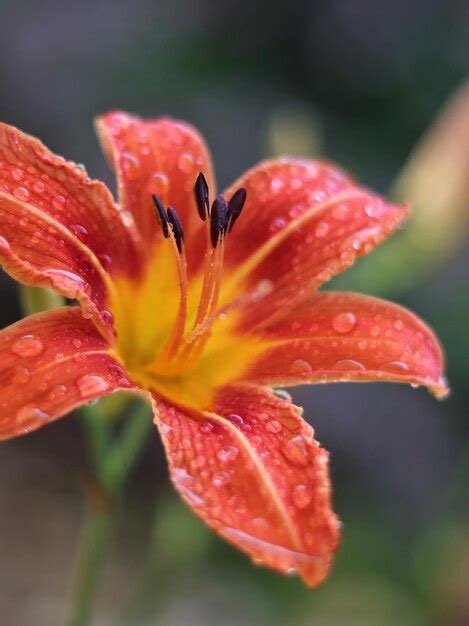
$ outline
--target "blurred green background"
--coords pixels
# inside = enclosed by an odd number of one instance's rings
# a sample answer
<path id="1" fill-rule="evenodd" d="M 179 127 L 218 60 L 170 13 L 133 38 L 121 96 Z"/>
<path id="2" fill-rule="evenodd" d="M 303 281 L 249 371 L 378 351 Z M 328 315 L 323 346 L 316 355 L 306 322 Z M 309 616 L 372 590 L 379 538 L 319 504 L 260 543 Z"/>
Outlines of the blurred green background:
<path id="1" fill-rule="evenodd" d="M 165 113 L 193 122 L 205 135 L 211 147 L 221 188 L 262 157 L 282 152 L 300 152 L 334 159 L 368 185 L 387 193 L 416 143 L 447 99 L 469 73 L 469 2 L 462 0 L 345 0 L 280 2 L 276 0 L 171 0 L 99 0 L 74 2 L 14 0 L 0 2 L 0 119 L 39 137 L 56 152 L 86 165 L 91 175 L 115 185 L 101 155 L 90 123 L 94 114 L 118 107 L 152 117 Z M 446 348 L 453 396 L 441 404 L 421 390 L 389 385 L 331 385 L 294 390 L 294 400 L 303 405 L 321 443 L 331 452 L 335 508 L 344 523 L 344 537 L 331 578 L 317 591 L 306 590 L 299 581 L 258 569 L 195 520 L 169 486 L 162 447 L 156 435 L 150 439 L 129 484 L 119 515 L 97 613 L 96 624 L 262 626 L 464 626 L 469 624 L 469 386 L 469 311 L 467 223 L 469 196 L 464 197 L 457 217 L 461 240 L 438 255 L 438 246 L 416 246 L 400 234 L 403 243 L 360 262 L 359 267 L 338 281 L 337 287 L 380 293 L 411 307 L 435 327 Z M 83 512 L 81 485 L 90 470 L 79 419 L 75 416 L 21 439 L 0 446 L 0 612 L 2 625 L 45 626 L 62 623 Z M 13 280 L 0 275 L 1 323 L 3 327 L 21 316 Z M 448 242 L 444 210 L 453 215 L 451 206 L 444 208 L 437 240 Z M 468 144 L 461 147 L 461 169 L 469 160 Z"/>

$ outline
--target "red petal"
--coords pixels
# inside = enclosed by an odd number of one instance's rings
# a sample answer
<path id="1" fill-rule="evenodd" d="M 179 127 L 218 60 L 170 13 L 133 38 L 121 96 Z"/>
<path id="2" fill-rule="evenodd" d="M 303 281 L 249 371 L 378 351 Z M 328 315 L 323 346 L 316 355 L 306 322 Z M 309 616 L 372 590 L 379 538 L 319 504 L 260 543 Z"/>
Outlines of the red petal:
<path id="1" fill-rule="evenodd" d="M 12 276 L 22 282 L 51 288 L 70 298 L 77 298 L 84 305 L 88 316 L 94 316 L 104 331 L 111 337 L 112 321 L 106 309 L 111 275 L 135 273 L 138 269 L 138 256 L 131 232 L 124 224 L 108 190 L 99 182 L 89 180 L 83 171 L 51 153 L 37 140 L 22 133 L 14 128 L 0 123 L 0 261 Z"/>
<path id="2" fill-rule="evenodd" d="M 196 236 L 204 231 L 195 206 L 193 189 L 197 175 L 200 171 L 205 174 L 213 196 L 214 188 L 211 158 L 203 138 L 193 127 L 185 123 L 165 117 L 156 119 L 144 120 L 121 111 L 114 111 L 97 118 L 96 125 L 103 148 L 118 178 L 120 203 L 127 211 L 131 212 L 140 231 L 147 241 L 147 247 L 161 233 L 155 217 L 151 194 L 158 194 L 165 206 L 170 205 L 176 210 L 183 224 L 190 271 L 195 269 L 194 265 L 199 261 L 205 246 L 205 238 Z"/>
<path id="3" fill-rule="evenodd" d="M 282 385 L 300 384 L 308 382 L 361 381 L 395 381 L 428 386 L 438 397 L 447 394 L 447 386 L 444 376 L 444 357 L 438 340 L 430 328 L 413 313 L 393 303 L 360 294 L 337 292 L 325 292 L 316 294 L 289 313 L 285 318 L 263 329 L 263 338 L 276 343 L 258 359 L 245 376 L 246 380 L 263 384 Z"/>
<path id="4" fill-rule="evenodd" d="M 125 215 L 116 206 L 109 191 L 103 183 L 89 179 L 82 167 L 67 161 L 49 151 L 40 141 L 6 124 L 0 124 L 0 192 L 13 196 L 26 207 L 35 209 L 37 213 L 44 214 L 50 218 L 49 222 L 58 223 L 63 226 L 92 251 L 111 274 L 136 271 L 139 260 L 139 250 L 136 240 L 136 234 Z M 23 217 L 28 218 L 27 211 Z"/>
<path id="5" fill-rule="evenodd" d="M 172 481 L 184 499 L 199 517 L 220 535 L 246 553 L 256 562 L 286 573 L 296 570 L 309 586 L 317 586 L 328 573 L 332 557 L 339 540 L 338 521 L 331 509 L 328 467 L 328 454 L 314 439 L 313 429 L 300 417 L 300 409 L 261 387 L 242 385 L 221 389 L 213 414 L 192 416 L 155 399 L 157 423 L 167 451 Z"/>
<path id="6" fill-rule="evenodd" d="M 282 314 L 282 309 L 293 305 L 334 275 L 352 265 L 357 256 L 367 254 L 407 216 L 405 207 L 391 205 L 355 183 L 341 171 L 329 164 L 296 159 L 283 159 L 263 163 L 249 171 L 226 192 L 228 198 L 240 186 L 247 189 L 247 199 L 243 213 L 226 242 L 226 264 L 234 273 L 232 280 L 242 281 L 244 290 L 251 292 L 255 303 L 249 302 L 243 324 L 248 328 L 273 315 Z"/>
<path id="7" fill-rule="evenodd" d="M 120 389 L 127 389 L 133 385 L 92 322 L 82 317 L 79 307 L 66 307 L 28 317 L 0 332 L 0 439 L 5 439 L 33 431 L 60 417 L 83 403 Z"/>

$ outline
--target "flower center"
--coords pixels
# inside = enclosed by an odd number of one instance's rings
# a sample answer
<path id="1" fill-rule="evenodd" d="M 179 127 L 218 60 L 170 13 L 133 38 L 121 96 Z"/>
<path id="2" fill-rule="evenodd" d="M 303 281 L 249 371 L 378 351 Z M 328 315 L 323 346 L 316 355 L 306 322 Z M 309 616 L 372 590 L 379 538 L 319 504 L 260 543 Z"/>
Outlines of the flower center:
<path id="1" fill-rule="evenodd" d="M 242 188 L 238 189 L 228 203 L 222 195 L 217 195 L 210 207 L 209 190 L 204 175 L 200 172 L 194 185 L 194 194 L 197 210 L 201 219 L 206 225 L 206 245 L 204 269 L 200 297 L 192 325 L 188 324 L 188 292 L 187 269 L 183 227 L 175 209 L 171 207 L 165 208 L 157 195 L 152 196 L 156 215 L 164 237 L 170 245 L 175 258 L 178 276 L 179 304 L 173 327 L 164 346 L 155 359 L 145 367 L 148 371 L 164 373 L 167 377 L 180 376 L 191 370 L 201 355 L 210 337 L 213 324 L 224 312 L 218 308 L 222 276 L 225 238 L 232 229 L 243 209 L 246 198 L 246 191 Z"/>

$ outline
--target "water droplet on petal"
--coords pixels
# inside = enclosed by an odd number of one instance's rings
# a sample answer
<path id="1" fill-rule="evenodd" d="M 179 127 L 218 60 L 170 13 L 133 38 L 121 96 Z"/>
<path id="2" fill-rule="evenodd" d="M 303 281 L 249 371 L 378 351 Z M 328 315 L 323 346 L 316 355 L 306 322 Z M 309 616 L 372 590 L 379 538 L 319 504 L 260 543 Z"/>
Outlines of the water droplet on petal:
<path id="1" fill-rule="evenodd" d="M 13 194 L 18 200 L 22 201 L 26 201 L 29 199 L 30 195 L 29 190 L 24 187 L 18 187 L 13 190 Z"/>
<path id="2" fill-rule="evenodd" d="M 59 195 L 54 196 L 52 200 L 52 204 L 55 209 L 60 210 L 58 211 L 63 210 L 65 205 L 66 199 L 64 196 L 59 194 Z"/>
<path id="3" fill-rule="evenodd" d="M 325 238 L 329 231 L 329 225 L 325 222 L 319 222 L 315 228 L 314 233 L 317 238 Z"/>
<path id="4" fill-rule="evenodd" d="M 67 390 L 66 386 L 62 384 L 59 384 L 52 389 L 49 395 L 50 400 L 54 400 L 63 396 L 64 396 Z"/>
<path id="5" fill-rule="evenodd" d="M 274 177 L 271 181 L 271 188 L 274 193 L 277 193 L 283 188 L 284 184 L 282 179 L 277 177 Z"/>
<path id="6" fill-rule="evenodd" d="M 110 256 L 106 254 L 98 254 L 97 257 L 101 264 L 104 269 L 108 269 L 110 267 L 112 260 Z"/>
<path id="7" fill-rule="evenodd" d="M 403 329 L 403 321 L 399 319 L 397 321 L 396 319 L 393 323 L 394 328 L 399 331 Z"/>
<path id="8" fill-rule="evenodd" d="M 366 369 L 364 365 L 358 361 L 350 359 L 343 359 L 337 361 L 335 365 L 339 370 L 354 371 L 362 371 Z"/>
<path id="9" fill-rule="evenodd" d="M 164 172 L 155 172 L 149 179 L 147 185 L 147 189 L 149 194 L 155 194 L 162 197 L 166 194 L 169 188 L 169 180 L 167 176 Z"/>
<path id="10" fill-rule="evenodd" d="M 39 408 L 32 405 L 26 405 L 17 412 L 16 417 L 16 422 L 21 423 L 27 422 L 33 420 L 47 420 L 51 418 L 49 414 Z"/>
<path id="11" fill-rule="evenodd" d="M 380 364 L 378 369 L 383 371 L 387 371 L 399 373 L 404 373 L 410 371 L 410 367 L 407 363 L 400 361 L 391 361 Z"/>
<path id="12" fill-rule="evenodd" d="M 267 422 L 264 427 L 267 432 L 273 433 L 277 433 L 281 431 L 282 427 L 281 423 L 275 420 L 274 420 Z"/>
<path id="13" fill-rule="evenodd" d="M 123 169 L 124 174 L 128 180 L 132 180 L 136 179 L 140 174 L 140 162 L 138 158 L 133 154 L 129 152 L 124 152 L 121 157 L 121 165 Z"/>
<path id="14" fill-rule="evenodd" d="M 302 359 L 297 359 L 292 362 L 291 367 L 291 373 L 298 374 L 306 374 L 310 372 L 312 372 L 312 368 L 311 364 L 307 361 Z"/>
<path id="15" fill-rule="evenodd" d="M 349 312 L 345 312 L 339 314 L 334 317 L 332 321 L 332 325 L 335 331 L 339 333 L 344 334 L 351 332 L 356 325 L 357 321 L 355 315 Z"/>
<path id="16" fill-rule="evenodd" d="M 229 421 L 238 426 L 243 426 L 244 422 L 243 418 L 239 415 L 234 413 L 229 413 L 231 414 L 226 415 L 226 417 Z"/>
<path id="17" fill-rule="evenodd" d="M 200 431 L 206 434 L 207 434 L 211 433 L 214 429 L 215 427 L 213 423 L 208 421 L 204 422 L 200 425 Z"/>
<path id="18" fill-rule="evenodd" d="M 284 228 L 287 224 L 287 220 L 283 217 L 277 217 L 271 222 L 270 229 L 272 233 L 276 232 Z"/>
<path id="19" fill-rule="evenodd" d="M 312 495 L 311 491 L 307 486 L 303 484 L 298 484 L 294 489 L 292 493 L 293 500 L 295 505 L 300 509 L 306 508 L 310 503 L 312 499 Z"/>
<path id="20" fill-rule="evenodd" d="M 109 384 L 107 380 L 101 376 L 97 375 L 85 375 L 80 377 L 76 382 L 79 392 L 82 398 L 90 398 L 103 392 L 109 389 Z"/>
<path id="21" fill-rule="evenodd" d="M 180 156 L 178 160 L 178 166 L 181 171 L 185 173 L 191 173 L 194 169 L 194 158 L 192 154 L 188 152 L 183 152 Z"/>
<path id="22" fill-rule="evenodd" d="M 286 402 L 290 402 L 292 401 L 292 397 L 291 396 L 286 390 L 282 389 L 274 389 L 273 391 L 274 395 L 281 399 L 288 401 Z"/>
<path id="23" fill-rule="evenodd" d="M 9 243 L 4 237 L 0 236 L 0 250 L 6 251 L 10 250 L 10 245 Z"/>
<path id="24" fill-rule="evenodd" d="M 88 231 L 83 225 L 79 224 L 71 224 L 69 228 L 76 236 L 80 241 L 84 242 L 87 240 L 88 236 Z"/>
<path id="25" fill-rule="evenodd" d="M 19 384 L 23 384 L 29 381 L 30 377 L 30 371 L 25 367 L 19 365 L 15 367 L 14 366 L 13 375 L 13 382 Z"/>
<path id="26" fill-rule="evenodd" d="M 43 342 L 33 335 L 24 335 L 14 342 L 11 348 L 12 352 L 22 357 L 32 357 L 37 356 L 43 352 L 44 348 Z"/>
<path id="27" fill-rule="evenodd" d="M 14 168 L 11 173 L 14 180 L 18 182 L 19 181 L 23 179 L 24 175 L 24 173 L 22 169 L 18 168 Z"/>
<path id="28" fill-rule="evenodd" d="M 39 180 L 33 183 L 33 190 L 38 193 L 42 193 L 44 192 L 46 187 L 45 183 Z"/>
<path id="29" fill-rule="evenodd" d="M 222 487 L 228 483 L 230 479 L 230 475 L 226 472 L 225 471 L 222 471 L 215 473 L 212 480 L 212 484 L 217 488 L 218 488 Z"/>
<path id="30" fill-rule="evenodd" d="M 239 449 L 234 446 L 226 446 L 222 448 L 217 452 L 217 457 L 220 461 L 225 463 L 234 461 L 239 453 Z"/>
<path id="31" fill-rule="evenodd" d="M 289 440 L 282 449 L 283 454 L 294 464 L 300 467 L 305 467 L 309 462 L 309 456 L 307 447 L 306 443 L 304 439 L 301 435 L 297 435 Z"/>

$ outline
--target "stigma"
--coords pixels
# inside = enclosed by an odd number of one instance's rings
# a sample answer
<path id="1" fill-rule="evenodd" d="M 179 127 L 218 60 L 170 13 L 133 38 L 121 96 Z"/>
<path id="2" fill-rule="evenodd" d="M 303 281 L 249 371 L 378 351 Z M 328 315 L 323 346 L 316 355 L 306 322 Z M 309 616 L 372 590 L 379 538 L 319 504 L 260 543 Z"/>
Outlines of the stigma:
<path id="1" fill-rule="evenodd" d="M 245 205 L 247 193 L 244 188 L 238 189 L 228 201 L 219 193 L 210 204 L 209 188 L 204 175 L 200 172 L 197 177 L 193 188 L 195 205 L 198 215 L 205 224 L 205 236 L 206 240 L 203 276 L 198 303 L 196 310 L 188 314 L 188 296 L 187 263 L 184 240 L 184 228 L 175 208 L 170 206 L 165 207 L 158 195 L 152 195 L 156 218 L 164 238 L 172 248 L 178 272 L 179 304 L 174 323 L 164 347 L 152 363 L 159 371 L 164 370 L 167 375 L 180 375 L 191 369 L 201 355 L 210 336 L 214 321 L 220 316 L 219 303 L 223 267 L 225 240 L 239 218 Z"/>

